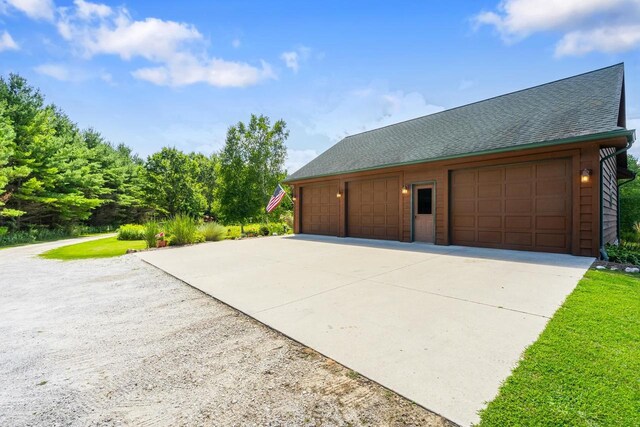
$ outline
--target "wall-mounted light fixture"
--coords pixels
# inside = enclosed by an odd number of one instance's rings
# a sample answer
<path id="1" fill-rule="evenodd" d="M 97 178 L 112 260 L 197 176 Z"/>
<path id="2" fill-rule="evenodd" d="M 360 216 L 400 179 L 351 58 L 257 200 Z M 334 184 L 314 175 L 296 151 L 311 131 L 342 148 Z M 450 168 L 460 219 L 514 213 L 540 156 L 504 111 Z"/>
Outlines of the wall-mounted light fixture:
<path id="1" fill-rule="evenodd" d="M 592 172 L 590 169 L 586 168 L 581 171 L 581 182 L 583 183 L 587 183 L 590 181 L 590 177 Z"/>
<path id="2" fill-rule="evenodd" d="M 403 195 L 407 195 L 409 193 L 409 189 L 407 185 L 405 185 L 403 186 L 401 191 Z"/>
<path id="3" fill-rule="evenodd" d="M 297 198 L 294 194 L 292 197 L 292 201 L 294 201 L 294 203 L 297 199 Z"/>
<path id="4" fill-rule="evenodd" d="M 337 198 L 341 198 L 342 196 L 341 192 L 339 190 L 336 195 Z"/>

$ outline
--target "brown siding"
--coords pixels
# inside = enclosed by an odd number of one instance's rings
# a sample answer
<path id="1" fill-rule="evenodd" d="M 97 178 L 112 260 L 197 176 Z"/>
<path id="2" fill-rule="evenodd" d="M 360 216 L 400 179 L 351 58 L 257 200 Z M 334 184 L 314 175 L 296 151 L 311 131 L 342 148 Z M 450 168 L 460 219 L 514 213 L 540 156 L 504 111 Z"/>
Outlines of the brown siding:
<path id="1" fill-rule="evenodd" d="M 602 178 L 603 182 L 603 233 L 604 243 L 614 243 L 617 239 L 617 227 L 618 191 L 616 175 L 617 175 L 616 166 L 616 159 L 614 155 L 603 163 L 603 174 Z M 614 147 L 600 149 L 600 159 L 615 152 Z"/>
<path id="2" fill-rule="evenodd" d="M 571 228 L 569 235 L 571 253 L 584 256 L 598 256 L 599 248 L 599 164 L 601 147 L 621 147 L 627 144 L 624 138 L 571 144 L 560 147 L 550 147 L 440 161 L 345 174 L 323 178 L 315 178 L 293 182 L 295 195 L 303 187 L 320 183 L 332 182 L 335 188 L 343 192 L 349 188 L 349 183 L 357 180 L 374 179 L 393 176 L 398 178 L 398 205 L 401 226 L 397 238 L 402 241 L 411 241 L 412 226 L 411 195 L 400 195 L 401 186 L 430 182 L 435 186 L 435 202 L 436 244 L 447 245 L 451 243 L 450 228 L 450 184 L 451 176 L 456 170 L 494 166 L 563 158 L 568 159 L 570 195 L 571 212 L 570 216 Z M 345 196 L 336 202 L 338 209 L 338 231 L 333 235 L 348 236 L 347 205 Z M 300 202 L 295 207 L 295 233 L 301 232 L 300 213 Z M 589 182 L 582 183 L 580 179 L 580 171 L 585 168 L 590 169 L 592 173 Z M 615 229 L 615 223 L 611 224 L 612 217 L 608 213 L 609 229 Z"/>
<path id="3" fill-rule="evenodd" d="M 580 182 L 580 198 L 579 202 L 580 222 L 579 244 L 577 254 L 584 256 L 596 256 L 598 252 L 598 236 L 599 224 L 597 199 L 598 199 L 596 190 L 599 178 L 598 173 L 599 162 L 598 151 L 598 147 L 590 146 L 581 150 L 580 157 L 580 170 L 587 169 L 592 171 L 591 180 L 587 183 Z"/>

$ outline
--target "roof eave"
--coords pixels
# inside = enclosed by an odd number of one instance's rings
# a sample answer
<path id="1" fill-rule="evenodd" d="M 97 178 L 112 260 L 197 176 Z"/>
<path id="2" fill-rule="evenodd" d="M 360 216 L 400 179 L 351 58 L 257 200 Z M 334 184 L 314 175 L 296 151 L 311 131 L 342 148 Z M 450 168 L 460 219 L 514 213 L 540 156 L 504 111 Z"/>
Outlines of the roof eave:
<path id="1" fill-rule="evenodd" d="M 635 130 L 618 129 L 610 131 L 567 138 L 524 144 L 519 146 L 502 148 L 490 150 L 485 150 L 457 155 L 439 157 L 430 159 L 426 159 L 382 165 L 371 167 L 321 174 L 293 178 L 289 175 L 282 183 L 293 183 L 300 181 L 318 178 L 354 173 L 377 170 L 410 165 L 462 158 L 471 157 L 488 154 L 495 154 L 507 152 L 513 152 L 542 147 L 567 144 L 579 142 L 583 142 L 620 137 L 626 137 L 627 141 L 631 142 L 635 140 Z"/>

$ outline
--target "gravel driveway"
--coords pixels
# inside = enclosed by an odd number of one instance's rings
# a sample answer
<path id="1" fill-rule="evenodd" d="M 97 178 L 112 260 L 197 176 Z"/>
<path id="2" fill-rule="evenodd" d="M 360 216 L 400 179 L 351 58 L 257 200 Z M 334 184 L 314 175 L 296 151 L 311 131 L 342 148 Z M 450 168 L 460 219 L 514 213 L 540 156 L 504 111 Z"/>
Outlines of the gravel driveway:
<path id="1" fill-rule="evenodd" d="M 448 426 L 448 421 L 373 383 L 150 266 L 133 256 L 99 260 L 61 262 L 36 258 L 36 253 L 61 243 L 0 250 L 0 426 L 57 425 L 249 425 L 272 426 L 391 425 Z"/>

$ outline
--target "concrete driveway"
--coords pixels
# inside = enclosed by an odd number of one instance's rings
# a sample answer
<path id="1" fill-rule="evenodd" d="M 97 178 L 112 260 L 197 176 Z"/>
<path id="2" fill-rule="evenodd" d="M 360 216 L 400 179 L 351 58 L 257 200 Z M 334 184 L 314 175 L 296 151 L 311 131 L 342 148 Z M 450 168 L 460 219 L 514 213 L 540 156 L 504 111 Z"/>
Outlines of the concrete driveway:
<path id="1" fill-rule="evenodd" d="M 472 248 L 309 236 L 290 236 L 209 243 L 181 248 L 144 252 L 138 256 L 155 266 L 425 407 L 464 426 L 478 420 L 477 411 L 494 398 L 502 381 L 506 379 L 525 348 L 535 340 L 551 317 L 591 264 L 593 259 L 564 255 Z"/>

